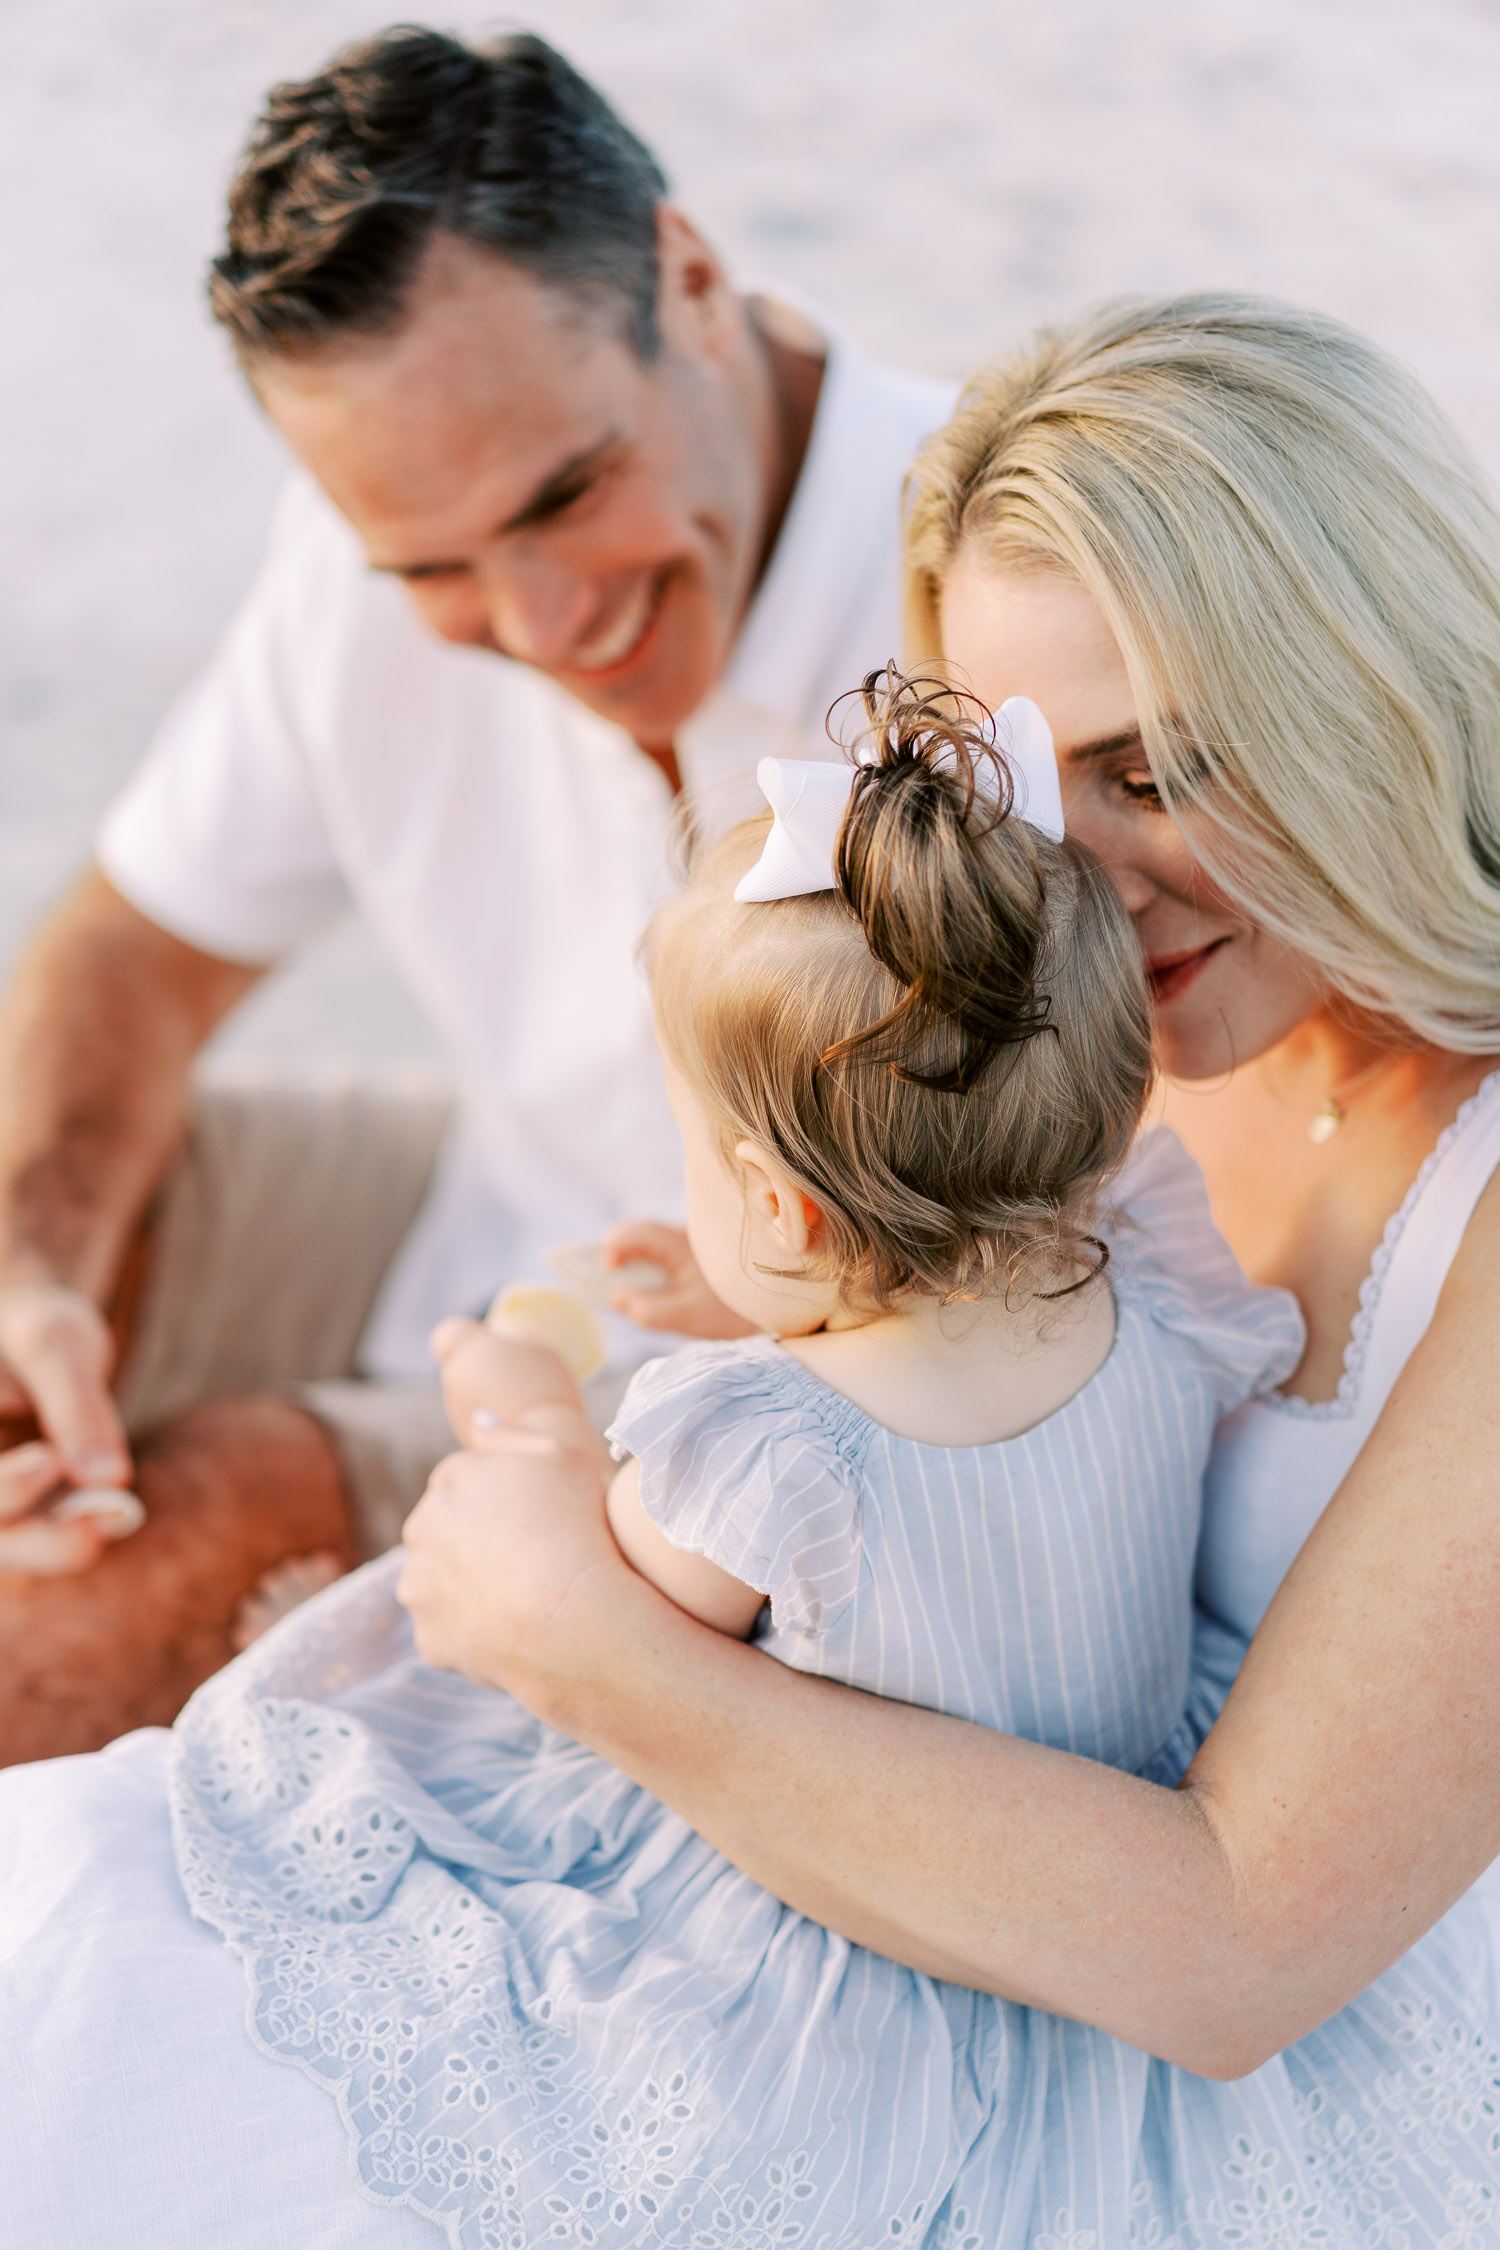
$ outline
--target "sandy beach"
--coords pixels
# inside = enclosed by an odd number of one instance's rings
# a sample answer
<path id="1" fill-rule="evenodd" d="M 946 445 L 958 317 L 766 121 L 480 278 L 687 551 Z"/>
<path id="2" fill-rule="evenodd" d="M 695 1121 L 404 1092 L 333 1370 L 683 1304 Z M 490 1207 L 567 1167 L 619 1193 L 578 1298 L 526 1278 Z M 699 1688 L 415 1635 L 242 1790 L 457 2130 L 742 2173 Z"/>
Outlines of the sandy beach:
<path id="1" fill-rule="evenodd" d="M 1491 0 L 1163 0 L 1129 10 L 1099 0 L 926 0 L 538 0 L 523 16 L 591 72 L 662 155 L 678 193 L 747 279 L 781 279 L 875 353 L 918 368 L 959 373 L 1045 317 L 1107 293 L 1195 284 L 1263 289 L 1315 301 L 1366 328 L 1413 365 L 1453 413 L 1492 476 L 1500 472 L 1500 4 Z M 5 498 L 0 521 L 0 945 L 7 957 L 28 920 L 85 856 L 93 821 L 223 624 L 251 568 L 283 466 L 202 307 L 201 278 L 233 153 L 266 83 L 314 67 L 333 45 L 384 20 L 363 0 L 10 0 L 0 17 L 0 400 Z M 366 937 L 350 926 L 258 996 L 229 1036 L 233 1052 L 371 1059 L 430 1054 L 429 1036 Z M 493 21 L 464 9 L 459 29 Z"/>

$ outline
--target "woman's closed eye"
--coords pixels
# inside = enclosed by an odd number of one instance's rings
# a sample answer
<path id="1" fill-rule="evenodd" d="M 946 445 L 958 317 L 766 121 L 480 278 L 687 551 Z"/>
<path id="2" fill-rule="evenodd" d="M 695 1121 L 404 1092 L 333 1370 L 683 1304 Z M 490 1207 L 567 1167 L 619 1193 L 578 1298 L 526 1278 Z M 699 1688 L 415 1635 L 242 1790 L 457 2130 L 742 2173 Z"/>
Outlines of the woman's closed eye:
<path id="1" fill-rule="evenodd" d="M 1117 785 L 1122 795 L 1130 802 L 1154 811 L 1161 811 L 1165 809 L 1158 785 L 1149 774 L 1128 774 L 1117 777 Z"/>

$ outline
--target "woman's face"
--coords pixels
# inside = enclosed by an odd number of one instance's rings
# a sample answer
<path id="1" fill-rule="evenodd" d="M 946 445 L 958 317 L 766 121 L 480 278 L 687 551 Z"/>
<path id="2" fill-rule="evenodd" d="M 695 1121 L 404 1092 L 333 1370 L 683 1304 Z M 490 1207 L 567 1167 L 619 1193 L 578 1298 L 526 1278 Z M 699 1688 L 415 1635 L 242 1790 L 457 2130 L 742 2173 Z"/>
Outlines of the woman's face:
<path id="1" fill-rule="evenodd" d="M 1076 580 L 1059 574 L 994 570 L 968 548 L 960 550 L 942 592 L 941 625 L 944 654 L 956 677 L 992 711 L 1016 694 L 1030 697 L 1046 715 L 1056 739 L 1068 833 L 1092 849 L 1112 873 L 1139 935 L 1156 1011 L 1162 1066 L 1171 1077 L 1192 1081 L 1214 1077 L 1276 1045 L 1321 1006 L 1323 995 L 1314 966 L 1260 929 L 1219 892 L 1193 859 L 1182 834 L 1160 805 L 1139 735 L 1131 690 L 1119 648 L 1096 601 Z"/>

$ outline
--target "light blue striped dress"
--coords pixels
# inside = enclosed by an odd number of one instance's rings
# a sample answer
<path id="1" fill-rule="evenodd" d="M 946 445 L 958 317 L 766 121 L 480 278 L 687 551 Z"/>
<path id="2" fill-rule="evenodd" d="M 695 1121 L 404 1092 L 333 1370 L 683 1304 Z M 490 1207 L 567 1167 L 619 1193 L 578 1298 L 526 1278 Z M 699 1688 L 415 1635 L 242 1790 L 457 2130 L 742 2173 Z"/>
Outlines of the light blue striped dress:
<path id="1" fill-rule="evenodd" d="M 387 1558 L 308 1606 L 201 1692 L 177 1726 L 173 1788 L 180 1871 L 196 1913 L 219 1931 L 248 1969 L 251 2034 L 269 2057 L 300 2067 L 338 2103 L 364 2193 L 429 2217 L 458 2250 L 534 2250 L 541 2244 L 715 2250 L 985 2250 L 1448 2241 L 1436 2172 L 1372 2148 L 1371 2171 L 1396 2164 L 1406 2231 L 1325 2230 L 1303 2235 L 1297 2207 L 1256 2203 L 1268 2148 L 1295 2180 L 1308 2120 L 1272 2067 L 1235 2087 L 1190 2078 L 1090 2029 L 915 1974 L 825 1932 L 743 1877 L 654 1798 L 499 1695 L 426 1669 L 413 1653 Z M 1191 1584 L 1204 1468 L 1216 1420 L 1296 1364 L 1302 1328 L 1290 1298 L 1250 1288 L 1212 1228 L 1198 1175 L 1169 1136 L 1152 1138 L 1121 1191 L 1130 1215 L 1113 1229 L 1118 1332 L 1110 1358 L 1070 1404 L 1020 1438 L 954 1450 L 895 1438 L 768 1340 L 691 1348 L 641 1371 L 615 1429 L 641 1463 L 643 1502 L 666 1533 L 767 1593 L 759 1642 L 777 1660 L 1170 1781 L 1210 1711 L 1211 1647 L 1193 1712 Z M 1356 2058 L 1370 2074 L 1400 2066 L 1395 2050 Z"/>

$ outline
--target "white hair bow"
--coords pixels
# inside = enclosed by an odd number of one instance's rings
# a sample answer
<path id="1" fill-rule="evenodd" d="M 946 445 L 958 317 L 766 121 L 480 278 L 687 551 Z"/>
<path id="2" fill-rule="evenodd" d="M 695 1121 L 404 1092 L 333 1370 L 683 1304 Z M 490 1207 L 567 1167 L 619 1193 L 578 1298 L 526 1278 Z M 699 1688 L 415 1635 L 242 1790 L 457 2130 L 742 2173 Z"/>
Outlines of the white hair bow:
<path id="1" fill-rule="evenodd" d="M 736 901 L 759 904 L 836 888 L 836 842 L 858 768 L 846 762 L 764 759 L 757 766 L 757 780 L 774 813 L 773 825 L 758 860 L 735 887 Z M 1014 791 L 1013 812 L 1052 840 L 1061 841 L 1065 833 L 1057 761 L 1050 727 L 1035 702 L 1016 696 L 1003 704 L 993 721 L 995 746 L 1010 771 Z"/>

